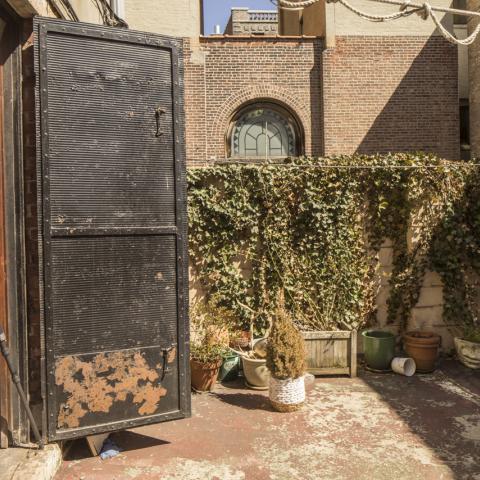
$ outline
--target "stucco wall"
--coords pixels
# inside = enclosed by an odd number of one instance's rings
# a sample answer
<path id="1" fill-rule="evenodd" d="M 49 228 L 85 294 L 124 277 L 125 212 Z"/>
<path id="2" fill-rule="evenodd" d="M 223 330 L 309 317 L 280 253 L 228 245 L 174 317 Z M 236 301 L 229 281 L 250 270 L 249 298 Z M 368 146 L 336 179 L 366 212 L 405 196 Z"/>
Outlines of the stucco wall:
<path id="1" fill-rule="evenodd" d="M 70 0 L 71 4 L 78 16 L 81 21 L 84 22 L 98 24 L 103 24 L 103 22 L 99 11 L 91 0 Z"/>
<path id="2" fill-rule="evenodd" d="M 387 36 L 428 36 L 438 33 L 432 19 L 424 20 L 416 14 L 398 20 L 383 22 L 372 22 L 362 18 L 349 10 L 341 4 L 333 4 L 335 23 L 335 34 L 338 36 L 357 35 L 374 36 L 380 35 Z M 358 9 L 371 14 L 382 15 L 398 12 L 399 7 L 385 4 L 381 4 L 366 0 L 353 0 L 352 4 Z M 442 24 L 452 32 L 453 27 L 453 17 L 450 15 L 444 15 L 437 13 L 438 17 L 442 20 Z M 435 0 L 434 5 L 442 7 L 447 7 L 451 6 L 451 0 Z"/>
<path id="3" fill-rule="evenodd" d="M 198 37 L 200 34 L 200 0 L 125 0 L 125 19 L 131 29 L 144 31 L 172 36 L 185 37 Z"/>
<path id="4" fill-rule="evenodd" d="M 447 325 L 443 319 L 443 307 L 444 303 L 443 292 L 443 285 L 440 276 L 435 272 L 427 272 L 423 280 L 422 286 L 418 302 L 412 310 L 407 329 L 412 330 L 420 329 L 425 330 L 432 330 L 442 336 L 442 348 L 444 352 L 449 352 L 454 348 L 452 332 L 454 325 Z M 398 333 L 399 329 L 399 324 L 389 325 L 387 322 L 388 300 L 391 288 L 389 282 L 393 268 L 393 249 L 391 240 L 386 240 L 383 244 L 379 252 L 378 258 L 379 262 L 378 269 L 379 281 L 380 287 L 376 298 L 377 316 L 377 326 Z M 410 246 L 412 248 L 415 235 L 410 231 Z"/>
<path id="5" fill-rule="evenodd" d="M 361 17 L 348 9 L 340 3 L 331 3 L 319 2 L 301 11 L 295 11 L 281 10 L 280 17 L 280 34 L 289 35 L 345 36 L 349 35 L 370 36 L 428 36 L 439 33 L 431 19 L 423 20 L 418 14 L 413 14 L 405 18 L 393 21 L 381 22 L 371 22 Z M 366 0 L 352 0 L 352 5 L 356 8 L 369 14 L 380 15 L 386 15 L 399 11 L 399 6 L 382 4 Z M 443 25 L 452 32 L 453 26 L 453 17 L 438 12 L 437 16 L 441 19 Z M 435 6 L 448 7 L 452 5 L 452 0 L 438 0 L 434 2 Z"/>
<path id="6" fill-rule="evenodd" d="M 28 18 L 35 15 L 48 16 L 54 16 L 50 8 L 49 8 L 47 0 L 6 0 L 16 12 L 20 16 L 24 18 Z"/>

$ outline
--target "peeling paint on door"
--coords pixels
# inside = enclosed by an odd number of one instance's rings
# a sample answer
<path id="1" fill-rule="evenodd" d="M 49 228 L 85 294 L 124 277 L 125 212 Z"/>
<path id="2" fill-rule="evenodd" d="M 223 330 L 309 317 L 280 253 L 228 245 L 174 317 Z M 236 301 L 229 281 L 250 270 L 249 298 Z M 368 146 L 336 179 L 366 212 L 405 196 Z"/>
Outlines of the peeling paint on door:
<path id="1" fill-rule="evenodd" d="M 60 405 L 57 424 L 61 428 L 75 428 L 80 426 L 80 420 L 89 412 L 101 412 L 108 413 L 115 402 L 124 402 L 131 396 L 133 402 L 138 405 L 138 415 L 150 415 L 155 413 L 162 397 L 166 396 L 167 390 L 159 384 L 161 367 L 160 363 L 153 368 L 149 366 L 141 352 L 129 350 L 98 354 L 90 361 L 85 361 L 76 356 L 68 356 L 57 360 L 55 374 L 57 386 L 61 386 L 68 397 L 66 401 Z"/>

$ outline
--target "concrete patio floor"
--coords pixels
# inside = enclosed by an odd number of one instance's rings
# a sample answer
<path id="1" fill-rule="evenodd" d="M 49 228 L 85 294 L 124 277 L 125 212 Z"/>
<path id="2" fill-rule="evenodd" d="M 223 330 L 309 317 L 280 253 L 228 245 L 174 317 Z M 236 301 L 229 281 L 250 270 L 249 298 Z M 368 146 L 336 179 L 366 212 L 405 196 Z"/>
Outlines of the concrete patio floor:
<path id="1" fill-rule="evenodd" d="M 105 461 L 90 457 L 85 442 L 76 440 L 55 480 L 83 479 L 88 480 L 158 479 L 165 480 L 288 480 L 292 479 L 421 480 L 457 479 L 480 480 L 480 371 L 469 370 L 453 361 L 444 361 L 441 368 L 431 375 L 418 375 L 408 378 L 392 374 L 374 374 L 361 370 L 358 378 L 318 378 L 308 391 L 308 403 L 302 411 L 288 414 L 276 413 L 270 408 L 266 392 L 247 390 L 239 383 L 228 386 L 218 386 L 213 394 L 193 395 L 193 415 L 191 419 L 140 428 L 114 434 L 114 439 L 124 450 L 119 456 Z"/>

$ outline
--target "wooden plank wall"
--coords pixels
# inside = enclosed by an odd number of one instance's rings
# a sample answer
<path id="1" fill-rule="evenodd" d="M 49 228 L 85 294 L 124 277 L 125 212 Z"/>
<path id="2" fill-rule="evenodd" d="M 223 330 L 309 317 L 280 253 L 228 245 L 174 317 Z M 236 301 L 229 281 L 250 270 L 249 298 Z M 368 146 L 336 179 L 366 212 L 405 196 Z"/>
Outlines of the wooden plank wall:
<path id="1" fill-rule="evenodd" d="M 356 376 L 357 363 L 356 360 L 357 351 L 356 344 L 356 332 L 336 331 L 338 332 L 303 332 L 305 341 L 307 364 L 307 370 L 314 375 L 345 375 Z"/>

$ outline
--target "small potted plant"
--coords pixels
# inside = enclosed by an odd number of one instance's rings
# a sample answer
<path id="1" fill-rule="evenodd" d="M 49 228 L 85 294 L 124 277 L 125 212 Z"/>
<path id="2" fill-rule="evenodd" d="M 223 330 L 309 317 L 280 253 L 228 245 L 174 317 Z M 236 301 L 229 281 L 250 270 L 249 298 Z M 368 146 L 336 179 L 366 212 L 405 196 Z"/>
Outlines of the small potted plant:
<path id="1" fill-rule="evenodd" d="M 480 325 L 471 324 L 464 327 L 462 336 L 455 337 L 454 340 L 456 352 L 461 363 L 467 367 L 474 369 L 480 369 Z"/>
<path id="2" fill-rule="evenodd" d="M 231 315 L 229 311 L 219 306 L 213 297 L 208 302 L 199 302 L 192 307 L 190 312 L 191 328 L 191 344 L 190 355 L 191 377 L 192 389 L 203 392 L 212 390 L 218 376 L 220 368 L 224 360 L 224 357 L 228 350 L 229 339 L 228 326 L 231 321 Z"/>
<path id="3" fill-rule="evenodd" d="M 223 361 L 223 355 L 225 351 L 224 345 L 216 344 L 206 342 L 202 344 L 192 344 L 190 352 L 191 382 L 193 389 L 200 392 L 211 391 L 217 379 L 219 371 Z"/>
<path id="4" fill-rule="evenodd" d="M 290 412 L 298 410 L 303 404 L 305 400 L 305 383 L 304 379 L 305 367 L 305 349 L 303 337 L 295 326 L 291 317 L 285 308 L 283 295 L 281 292 L 267 342 L 267 354 L 266 363 L 271 375 L 269 387 L 269 397 L 272 405 L 277 411 Z"/>

